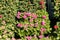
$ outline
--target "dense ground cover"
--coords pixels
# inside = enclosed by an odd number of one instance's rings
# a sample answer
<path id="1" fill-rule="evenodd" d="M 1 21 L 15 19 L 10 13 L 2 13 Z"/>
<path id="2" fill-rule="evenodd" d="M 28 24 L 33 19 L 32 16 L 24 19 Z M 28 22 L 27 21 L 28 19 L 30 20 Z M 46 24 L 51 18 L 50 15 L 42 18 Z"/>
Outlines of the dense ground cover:
<path id="1" fill-rule="evenodd" d="M 45 3 L 47 2 L 40 0 L 0 0 L 0 40 L 48 40 L 46 39 L 51 40 L 59 40 L 60 34 L 59 35 L 60 31 L 59 33 L 60 28 L 59 27 L 60 23 L 58 21 L 57 25 L 54 26 L 54 29 L 57 30 L 52 33 L 54 33 L 58 35 L 58 36 L 55 37 L 49 34 L 50 33 L 51 33 L 52 28 L 50 28 L 50 24 L 49 15 L 47 11 L 46 12 L 46 8 Z"/>

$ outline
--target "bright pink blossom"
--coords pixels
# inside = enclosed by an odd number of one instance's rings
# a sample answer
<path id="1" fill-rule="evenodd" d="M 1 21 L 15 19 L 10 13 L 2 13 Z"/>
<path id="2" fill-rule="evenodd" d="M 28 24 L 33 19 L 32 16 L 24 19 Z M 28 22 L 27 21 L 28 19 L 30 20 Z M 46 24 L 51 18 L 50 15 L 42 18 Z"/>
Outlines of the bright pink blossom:
<path id="1" fill-rule="evenodd" d="M 31 16 L 31 13 L 27 13 L 27 16 Z"/>
<path id="2" fill-rule="evenodd" d="M 19 19 L 20 19 L 20 16 L 19 15 L 15 16 Z"/>
<path id="3" fill-rule="evenodd" d="M 40 39 L 43 38 L 43 35 L 40 35 L 39 37 Z"/>
<path id="4" fill-rule="evenodd" d="M 42 33 L 43 32 L 47 30 L 45 28 L 41 28 Z"/>
<path id="5" fill-rule="evenodd" d="M 27 17 L 28 16 L 24 15 L 23 18 L 26 19 Z"/>
<path id="6" fill-rule="evenodd" d="M 45 25 L 45 21 L 42 21 L 41 24 L 42 25 L 44 26 Z"/>
<path id="7" fill-rule="evenodd" d="M 41 28 L 40 30 L 42 35 L 44 31 L 45 33 L 46 29 L 45 28 Z"/>
<path id="8" fill-rule="evenodd" d="M 44 15 L 41 17 L 44 19 L 46 19 L 46 16 Z"/>
<path id="9" fill-rule="evenodd" d="M 19 12 L 18 12 L 16 17 L 19 19 L 20 19 L 20 17 L 21 13 Z"/>
<path id="10" fill-rule="evenodd" d="M 21 15 L 20 11 L 19 13 L 18 11 L 17 15 Z"/>
<path id="11" fill-rule="evenodd" d="M 32 37 L 31 36 L 27 36 L 26 38 L 27 40 L 31 40 Z"/>
<path id="12" fill-rule="evenodd" d="M 37 15 L 33 13 L 33 14 L 30 15 L 35 19 L 37 18 Z"/>
<path id="13" fill-rule="evenodd" d="M 16 27 L 20 27 L 24 26 L 20 23 L 16 25 L 18 26 Z"/>
<path id="14" fill-rule="evenodd" d="M 31 16 L 31 13 L 29 12 L 25 12 L 24 15 L 29 16 Z"/>

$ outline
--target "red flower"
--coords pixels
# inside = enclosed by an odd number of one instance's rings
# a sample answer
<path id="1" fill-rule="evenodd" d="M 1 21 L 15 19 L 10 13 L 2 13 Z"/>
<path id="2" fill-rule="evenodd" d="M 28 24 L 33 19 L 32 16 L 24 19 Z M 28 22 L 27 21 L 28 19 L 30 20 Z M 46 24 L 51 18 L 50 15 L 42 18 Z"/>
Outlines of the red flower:
<path id="1" fill-rule="evenodd" d="M 57 29 L 59 27 L 56 25 L 55 24 L 54 29 Z"/>
<path id="2" fill-rule="evenodd" d="M 2 18 L 2 15 L 0 15 L 0 18 Z"/>
<path id="3" fill-rule="evenodd" d="M 39 2 L 40 6 L 41 5 L 45 3 L 42 1 Z"/>

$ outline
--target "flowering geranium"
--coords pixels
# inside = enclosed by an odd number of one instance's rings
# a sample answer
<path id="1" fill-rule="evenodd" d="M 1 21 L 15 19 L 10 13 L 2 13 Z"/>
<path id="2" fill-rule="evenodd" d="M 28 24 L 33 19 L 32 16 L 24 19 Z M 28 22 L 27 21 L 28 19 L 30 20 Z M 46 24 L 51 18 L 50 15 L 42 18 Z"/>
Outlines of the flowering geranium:
<path id="1" fill-rule="evenodd" d="M 41 17 L 44 19 L 46 19 L 46 16 L 44 15 Z"/>
<path id="2" fill-rule="evenodd" d="M 41 24 L 42 25 L 44 26 L 45 25 L 45 21 L 42 21 Z"/>
<path id="3" fill-rule="evenodd" d="M 35 20 L 37 17 L 37 15 L 33 13 L 31 15 Z"/>
<path id="4" fill-rule="evenodd" d="M 47 34 L 48 32 L 50 32 L 50 22 L 48 17 L 48 13 L 46 12 L 46 9 L 45 6 L 44 6 L 45 2 L 40 0 L 32 0 L 32 1 L 31 0 L 14 0 L 12 1 L 12 0 L 0 0 L 0 40 L 18 40 L 19 39 L 20 40 L 21 39 L 21 40 L 39 40 L 39 37 L 40 39 L 45 38 L 43 37 L 45 33 L 45 30 Z M 43 34 L 39 34 L 43 32 Z M 39 8 L 41 7 L 42 9 Z M 46 28 L 46 30 L 44 28 Z M 7 24 L 5 25 L 5 24 Z M 39 3 L 40 2 L 40 3 Z M 7 5 L 6 4 L 7 4 Z M 39 5 L 40 4 L 40 5 Z M 44 10 L 43 10 L 44 9 Z M 42 25 L 43 25 L 43 26 Z"/>
<path id="5" fill-rule="evenodd" d="M 23 18 L 26 19 L 27 17 L 28 16 L 24 15 Z"/>
<path id="6" fill-rule="evenodd" d="M 29 12 L 25 12 L 24 14 L 29 17 L 30 15 L 31 17 L 31 13 Z"/>
<path id="7" fill-rule="evenodd" d="M 24 26 L 20 23 L 16 25 L 18 26 L 16 27 L 20 27 Z"/>
<path id="8" fill-rule="evenodd" d="M 19 15 L 15 16 L 19 19 L 20 19 L 20 16 Z"/>
<path id="9" fill-rule="evenodd" d="M 40 39 L 43 38 L 43 35 L 40 35 L 39 37 Z"/>

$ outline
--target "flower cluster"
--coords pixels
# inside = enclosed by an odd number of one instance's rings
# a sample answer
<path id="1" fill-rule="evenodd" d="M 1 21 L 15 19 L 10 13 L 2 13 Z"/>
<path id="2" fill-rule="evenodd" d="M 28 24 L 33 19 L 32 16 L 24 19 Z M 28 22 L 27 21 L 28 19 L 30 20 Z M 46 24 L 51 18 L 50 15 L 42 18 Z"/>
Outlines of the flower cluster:
<path id="1" fill-rule="evenodd" d="M 0 40 L 55 40 L 55 39 L 58 40 L 60 39 L 59 36 L 60 38 L 60 30 L 59 26 L 60 28 L 60 23 L 58 23 L 53 27 L 56 31 L 53 32 L 57 34 L 57 38 L 55 38 L 49 35 L 44 35 L 50 33 L 51 33 L 52 28 L 51 30 L 50 25 L 50 21 L 48 16 L 48 12 L 47 14 L 45 4 L 46 2 L 43 0 L 0 0 Z M 52 39 L 52 38 L 53 38 L 54 39 Z"/>
<path id="2" fill-rule="evenodd" d="M 31 12 L 19 12 L 19 11 L 17 12 L 16 16 L 17 20 L 19 20 L 16 26 L 16 32 L 19 36 L 29 40 L 33 39 L 33 37 L 34 35 L 36 35 L 36 40 L 38 37 L 39 39 L 46 38 L 44 36 L 44 34 L 50 31 L 50 26 L 49 26 L 49 23 L 50 21 L 47 21 L 47 20 L 50 20 L 48 19 L 48 15 L 47 14 L 48 14 L 45 10 L 42 11 L 42 10 L 37 10 L 36 13 L 31 13 Z M 45 11 L 44 13 L 43 11 Z M 17 17 L 19 15 L 19 17 Z M 22 22 L 21 20 L 23 20 Z M 47 27 L 46 25 L 48 25 Z M 49 31 L 46 31 L 49 30 Z M 23 34 L 23 33 L 25 33 Z M 46 13 L 45 12 L 46 12 Z M 43 15 L 44 14 L 44 15 Z M 19 18 L 20 17 L 20 18 Z M 46 22 L 47 22 L 47 23 Z M 17 31 L 18 30 L 18 31 Z M 20 31 L 19 31 L 20 30 Z M 33 36 L 32 35 L 33 35 Z"/>

